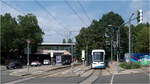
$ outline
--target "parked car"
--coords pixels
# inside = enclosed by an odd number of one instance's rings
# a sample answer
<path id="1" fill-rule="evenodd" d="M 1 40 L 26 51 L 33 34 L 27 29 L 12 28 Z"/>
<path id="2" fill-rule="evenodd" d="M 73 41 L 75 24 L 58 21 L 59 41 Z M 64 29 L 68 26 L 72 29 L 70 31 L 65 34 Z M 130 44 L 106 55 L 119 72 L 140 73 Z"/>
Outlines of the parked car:
<path id="1" fill-rule="evenodd" d="M 23 66 L 21 62 L 19 61 L 13 61 L 11 62 L 7 65 L 7 69 L 11 69 L 22 68 Z"/>
<path id="2" fill-rule="evenodd" d="M 31 66 L 40 66 L 42 64 L 38 61 L 36 60 L 31 62 Z"/>
<path id="3" fill-rule="evenodd" d="M 47 65 L 50 64 L 50 60 L 46 59 L 44 59 L 43 64 Z"/>

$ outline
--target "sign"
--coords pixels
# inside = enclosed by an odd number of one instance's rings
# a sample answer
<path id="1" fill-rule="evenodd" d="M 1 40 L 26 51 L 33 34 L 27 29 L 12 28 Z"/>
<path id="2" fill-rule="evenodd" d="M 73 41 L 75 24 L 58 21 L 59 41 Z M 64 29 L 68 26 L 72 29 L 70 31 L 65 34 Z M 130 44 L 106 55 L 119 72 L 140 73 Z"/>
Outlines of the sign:
<path id="1" fill-rule="evenodd" d="M 29 45 L 31 41 L 28 39 L 26 41 Z"/>
<path id="2" fill-rule="evenodd" d="M 53 57 L 54 55 L 54 53 L 51 49 L 50 56 Z"/>
<path id="3" fill-rule="evenodd" d="M 69 54 L 66 50 L 64 53 L 65 55 Z"/>
<path id="4" fill-rule="evenodd" d="M 24 48 L 24 54 L 28 54 L 28 48 Z M 31 48 L 29 48 L 29 54 L 31 54 Z"/>
<path id="5" fill-rule="evenodd" d="M 62 61 L 61 60 L 61 56 L 56 56 L 56 63 L 61 63 Z"/>
<path id="6" fill-rule="evenodd" d="M 82 60 L 85 60 L 85 50 L 82 50 Z"/>

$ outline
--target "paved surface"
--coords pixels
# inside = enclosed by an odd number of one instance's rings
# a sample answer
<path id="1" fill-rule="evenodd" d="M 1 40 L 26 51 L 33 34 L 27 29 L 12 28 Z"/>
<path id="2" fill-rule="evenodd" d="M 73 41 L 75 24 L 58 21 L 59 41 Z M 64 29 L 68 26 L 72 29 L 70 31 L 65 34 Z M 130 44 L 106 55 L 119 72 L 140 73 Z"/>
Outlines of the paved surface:
<path id="1" fill-rule="evenodd" d="M 17 80 L 20 79 L 24 78 L 23 77 L 15 76 L 10 76 L 8 71 L 6 69 L 5 71 L 1 71 L 1 83 L 4 83 Z"/>
<path id="2" fill-rule="evenodd" d="M 48 72 L 45 72 L 45 74 L 40 74 L 39 76 L 27 77 L 24 78 L 16 76 L 9 76 L 9 71 L 2 71 L 2 76 L 1 74 L 2 79 L 2 83 L 11 84 L 18 84 L 23 83 L 32 84 L 30 83 L 38 84 L 36 83 L 41 84 L 45 83 L 52 84 L 149 84 L 150 82 L 149 77 L 150 79 L 149 72 L 148 73 L 147 68 L 145 69 L 146 71 L 137 69 L 129 70 L 124 70 L 119 73 L 120 74 L 116 73 L 115 69 L 113 69 L 114 65 L 113 66 L 105 69 L 92 69 L 92 70 L 86 67 L 80 66 L 76 66 L 74 72 L 77 73 L 83 73 L 79 76 L 72 76 L 70 72 L 71 72 L 71 68 L 69 67 L 65 69 L 60 69 Z M 84 73 L 83 72 L 85 68 L 86 69 L 89 70 Z M 60 76 L 61 75 L 63 76 Z"/>
<path id="3" fill-rule="evenodd" d="M 38 83 L 43 84 L 44 83 L 53 84 L 57 83 L 55 84 L 77 84 L 81 81 L 85 79 L 85 77 L 62 77 L 64 78 L 60 77 L 52 77 L 48 78 L 35 78 L 28 80 L 17 83 L 17 84 L 24 83 L 25 84 L 26 83 L 30 84 L 33 83 L 37 84 Z"/>

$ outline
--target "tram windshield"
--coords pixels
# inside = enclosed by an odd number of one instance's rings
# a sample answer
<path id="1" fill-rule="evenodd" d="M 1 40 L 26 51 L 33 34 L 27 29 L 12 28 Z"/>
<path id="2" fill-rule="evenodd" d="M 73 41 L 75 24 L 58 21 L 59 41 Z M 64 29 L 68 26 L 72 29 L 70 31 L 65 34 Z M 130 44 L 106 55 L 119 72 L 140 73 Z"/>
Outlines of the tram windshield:
<path id="1" fill-rule="evenodd" d="M 103 52 L 93 52 L 93 61 L 98 62 L 103 62 Z"/>

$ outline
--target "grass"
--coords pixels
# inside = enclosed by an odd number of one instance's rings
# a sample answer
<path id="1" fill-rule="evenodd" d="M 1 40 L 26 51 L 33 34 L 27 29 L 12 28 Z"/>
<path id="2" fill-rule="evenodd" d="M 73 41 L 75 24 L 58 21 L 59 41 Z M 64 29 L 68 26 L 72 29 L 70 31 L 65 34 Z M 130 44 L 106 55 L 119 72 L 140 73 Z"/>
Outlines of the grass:
<path id="1" fill-rule="evenodd" d="M 119 66 L 125 69 L 134 69 L 141 68 L 141 65 L 138 63 L 133 63 L 135 62 L 128 63 L 124 62 L 119 65 Z"/>

